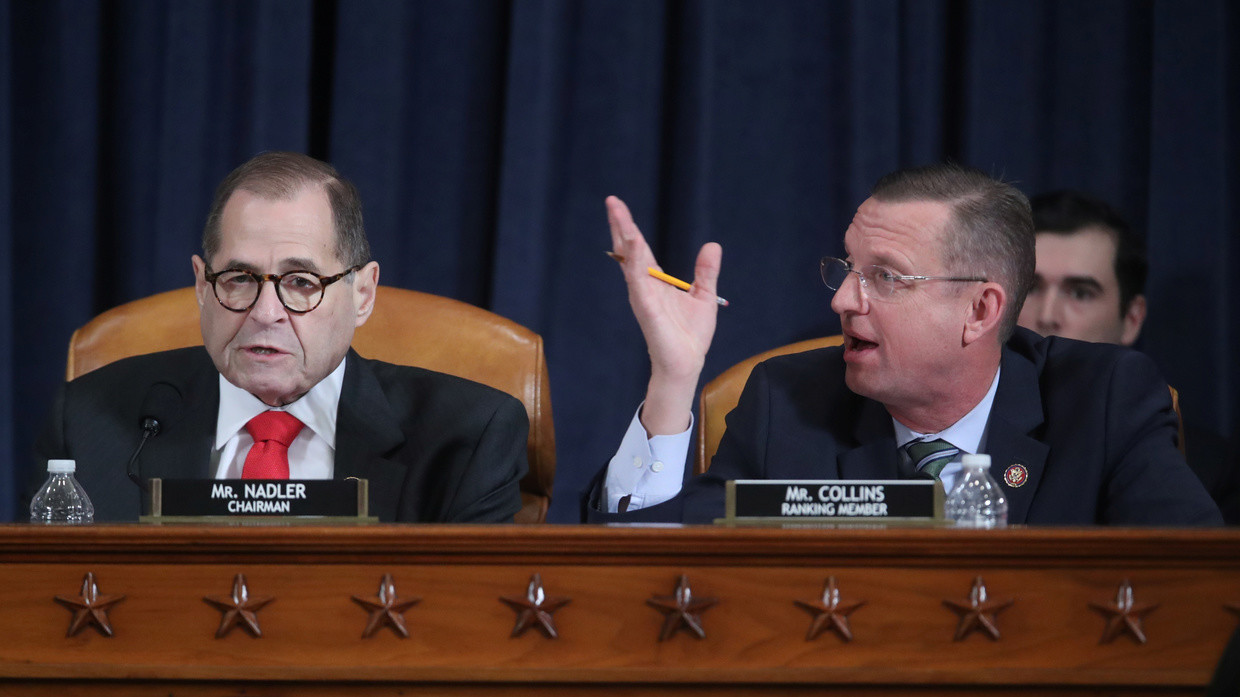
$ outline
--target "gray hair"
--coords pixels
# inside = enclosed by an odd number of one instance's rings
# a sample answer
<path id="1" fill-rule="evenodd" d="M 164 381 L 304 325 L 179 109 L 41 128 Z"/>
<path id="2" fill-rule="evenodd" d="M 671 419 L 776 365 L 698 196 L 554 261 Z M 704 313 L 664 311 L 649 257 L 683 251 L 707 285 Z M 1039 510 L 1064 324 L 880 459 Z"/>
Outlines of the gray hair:
<path id="1" fill-rule="evenodd" d="M 219 185 L 205 224 L 202 241 L 204 257 L 209 263 L 220 247 L 220 220 L 224 207 L 235 191 L 244 190 L 266 199 L 291 200 L 310 187 L 322 187 L 327 194 L 333 215 L 337 257 L 348 267 L 370 262 L 370 251 L 364 228 L 360 196 L 355 186 L 341 175 L 330 165 L 300 153 L 280 151 L 260 153 L 232 171 Z"/>
<path id="2" fill-rule="evenodd" d="M 1019 190 L 976 169 L 950 163 L 898 170 L 881 178 L 870 192 L 875 199 L 886 202 L 931 201 L 950 204 L 953 216 L 945 232 L 941 252 L 949 273 L 964 275 L 982 274 L 1001 285 L 1007 293 L 1009 302 L 1001 322 L 999 339 L 1006 342 L 1013 332 L 1026 296 L 1033 285 L 1036 261 L 1034 229 L 1029 201 Z"/>

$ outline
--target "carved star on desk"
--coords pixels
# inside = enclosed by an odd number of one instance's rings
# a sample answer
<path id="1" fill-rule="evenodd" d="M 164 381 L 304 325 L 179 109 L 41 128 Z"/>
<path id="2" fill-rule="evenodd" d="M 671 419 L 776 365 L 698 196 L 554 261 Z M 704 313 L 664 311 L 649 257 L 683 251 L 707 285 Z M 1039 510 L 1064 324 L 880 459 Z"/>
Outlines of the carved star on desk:
<path id="1" fill-rule="evenodd" d="M 840 596 L 835 577 L 831 575 L 824 585 L 820 601 L 810 602 L 795 600 L 794 603 L 814 616 L 806 635 L 806 641 L 811 641 L 828 629 L 834 630 L 846 643 L 853 638 L 848 617 L 853 611 L 864 605 L 866 601 L 841 602 Z"/>
<path id="2" fill-rule="evenodd" d="M 665 641 L 681 629 L 687 629 L 699 639 L 704 639 L 706 635 L 701 622 L 700 613 L 719 603 L 718 598 L 694 598 L 686 576 L 681 574 L 671 596 L 655 596 L 646 600 L 647 604 L 664 613 L 665 617 L 659 638 L 660 642 Z"/>
<path id="3" fill-rule="evenodd" d="M 520 636 L 531 627 L 536 627 L 549 639 L 559 638 L 552 614 L 570 602 L 570 598 L 546 596 L 540 575 L 534 573 L 531 577 L 524 596 L 503 596 L 499 599 L 517 612 L 517 618 L 510 637 Z"/>
<path id="4" fill-rule="evenodd" d="M 101 595 L 93 572 L 88 572 L 84 577 L 79 597 L 54 596 L 56 601 L 74 612 L 65 637 L 73 637 L 87 626 L 92 625 L 105 637 L 113 637 L 113 630 L 107 613 L 115 605 L 125 599 L 125 596 Z"/>
<path id="5" fill-rule="evenodd" d="M 256 613 L 275 599 L 270 597 L 258 598 L 250 598 L 248 588 L 244 574 L 238 573 L 234 578 L 231 596 L 212 596 L 204 597 L 204 601 L 214 606 L 222 612 L 221 623 L 215 635 L 216 639 L 225 637 L 238 623 L 254 637 L 261 638 L 262 633 Z"/>
<path id="6" fill-rule="evenodd" d="M 362 634 L 362 638 L 370 638 L 385 624 L 391 627 L 402 638 L 409 638 L 409 633 L 404 620 L 403 613 L 422 599 L 420 598 L 398 598 L 391 574 L 384 574 L 375 600 L 352 595 L 354 601 L 370 612 L 369 620 Z"/>
<path id="7" fill-rule="evenodd" d="M 981 576 L 975 578 L 967 602 L 948 600 L 942 601 L 961 617 L 953 640 L 961 641 L 976 629 L 982 629 L 993 641 L 1001 638 L 997 623 L 997 614 L 1014 604 L 1014 598 L 1002 601 L 988 599 L 988 592 Z"/>
<path id="8" fill-rule="evenodd" d="M 1119 586 L 1114 602 L 1109 605 L 1093 602 L 1089 603 L 1091 607 L 1107 616 L 1107 623 L 1099 643 L 1111 643 L 1121 634 L 1128 633 L 1139 643 L 1145 644 L 1147 639 L 1143 630 L 1143 618 L 1158 608 L 1158 604 L 1146 604 L 1138 605 L 1135 601 L 1134 590 L 1129 580 L 1125 579 Z"/>

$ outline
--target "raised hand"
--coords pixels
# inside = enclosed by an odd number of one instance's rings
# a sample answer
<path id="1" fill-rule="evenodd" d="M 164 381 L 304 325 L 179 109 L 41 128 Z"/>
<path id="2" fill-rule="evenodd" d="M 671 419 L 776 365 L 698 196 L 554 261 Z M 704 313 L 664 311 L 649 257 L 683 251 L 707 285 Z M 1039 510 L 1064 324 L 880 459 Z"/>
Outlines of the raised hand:
<path id="1" fill-rule="evenodd" d="M 624 272 L 630 303 L 643 333 L 651 360 L 651 374 L 641 420 L 649 435 L 678 433 L 687 428 L 697 383 L 715 330 L 717 313 L 716 284 L 720 269 L 722 250 L 717 243 L 708 243 L 701 248 L 696 261 L 691 290 L 687 293 L 649 276 L 648 267 L 660 268 L 626 205 L 618 197 L 610 196 L 606 200 L 613 250 Z"/>

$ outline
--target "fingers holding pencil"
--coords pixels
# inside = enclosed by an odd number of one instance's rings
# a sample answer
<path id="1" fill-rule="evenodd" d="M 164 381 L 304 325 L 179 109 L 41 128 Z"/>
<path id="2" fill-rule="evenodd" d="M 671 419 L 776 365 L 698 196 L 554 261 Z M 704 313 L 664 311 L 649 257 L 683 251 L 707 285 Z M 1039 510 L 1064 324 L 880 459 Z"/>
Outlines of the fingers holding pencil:
<path id="1" fill-rule="evenodd" d="M 608 197 L 606 203 L 613 247 L 609 254 L 620 263 L 628 290 L 629 302 L 644 338 L 651 365 L 651 372 L 641 413 L 641 423 L 650 434 L 668 434 L 681 432 L 689 422 L 693 399 L 715 330 L 718 308 L 728 303 L 715 297 L 715 286 L 719 273 L 721 249 L 717 244 L 707 244 L 698 255 L 693 283 L 689 284 L 662 272 L 645 240 L 624 203 L 615 197 Z"/>
<path id="2" fill-rule="evenodd" d="M 694 287 L 689 283 L 666 273 L 655 267 L 651 266 L 646 269 L 649 276 L 687 292 L 692 292 Z M 625 261 L 625 257 L 614 252 L 606 251 L 607 255 L 618 262 L 622 263 Z M 725 307 L 731 304 L 727 300 L 715 294 L 714 299 L 718 305 Z"/>
<path id="3" fill-rule="evenodd" d="M 718 243 L 708 242 L 700 249 L 695 263 L 693 288 L 689 292 L 697 295 L 703 299 L 713 299 L 721 306 L 729 306 L 728 301 L 717 295 L 717 282 L 721 266 L 722 248 Z"/>
<path id="4" fill-rule="evenodd" d="M 624 270 L 627 282 L 634 283 L 643 267 L 656 265 L 655 260 L 643 236 L 634 221 L 626 204 L 616 196 L 607 196 L 606 203 L 612 246 L 612 253 Z M 625 259 L 633 261 L 625 264 Z"/>
<path id="5" fill-rule="evenodd" d="M 717 243 L 707 243 L 700 251 L 696 261 L 693 285 L 665 273 L 660 269 L 625 203 L 616 196 L 609 196 L 605 199 L 613 248 L 607 254 L 620 263 L 628 282 L 634 283 L 638 274 L 650 276 L 685 291 L 702 300 L 712 300 L 720 306 L 728 306 L 729 302 L 717 295 L 715 290 L 721 262 L 722 249 Z"/>

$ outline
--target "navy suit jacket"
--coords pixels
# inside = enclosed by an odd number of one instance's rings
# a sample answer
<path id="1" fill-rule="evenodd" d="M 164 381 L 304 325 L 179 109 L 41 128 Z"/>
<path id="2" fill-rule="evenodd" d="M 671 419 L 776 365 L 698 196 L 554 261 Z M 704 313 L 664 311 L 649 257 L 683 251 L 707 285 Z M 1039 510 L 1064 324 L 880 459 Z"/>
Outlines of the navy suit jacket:
<path id="1" fill-rule="evenodd" d="M 470 381 L 427 370 L 364 359 L 350 349 L 338 408 L 334 478 L 358 477 L 369 480 L 370 513 L 384 521 L 451 522 L 509 522 L 521 506 L 519 483 L 526 471 L 527 416 L 522 405 L 510 395 Z M 77 477 L 94 503 L 97 521 L 137 520 L 140 510 L 139 488 L 127 477 L 126 466 L 141 438 L 140 420 L 151 406 L 152 387 L 162 382 L 174 386 L 181 396 L 179 403 L 162 404 L 162 431 L 145 444 L 137 464 L 142 478 L 213 478 L 209 465 L 218 415 L 219 375 L 205 349 L 196 347 L 129 358 L 100 368 L 64 385 L 36 447 L 40 466 L 49 458 L 76 459 Z"/>
<path id="2" fill-rule="evenodd" d="M 1149 358 L 1138 352 L 1115 346 L 1043 337 L 1019 328 L 1002 352 L 1000 379 L 988 423 L 985 451 L 992 456 L 992 471 L 1009 503 L 1009 523 L 1079 525 L 1102 524 L 1161 525 L 1222 524 L 1220 513 L 1176 447 L 1177 423 L 1166 384 Z M 723 515 L 724 482 L 735 479 L 894 479 L 912 475 L 901 470 L 891 417 L 881 404 L 853 393 L 845 386 L 842 348 L 836 347 L 771 358 L 755 367 L 736 408 L 726 417 L 727 429 L 707 473 L 689 480 L 679 496 L 662 504 L 623 515 L 598 512 L 602 477 L 597 478 L 585 507 L 590 521 L 663 521 L 708 522 Z M 1029 475 L 1019 487 L 1003 482 L 1006 469 L 1023 464 Z"/>

